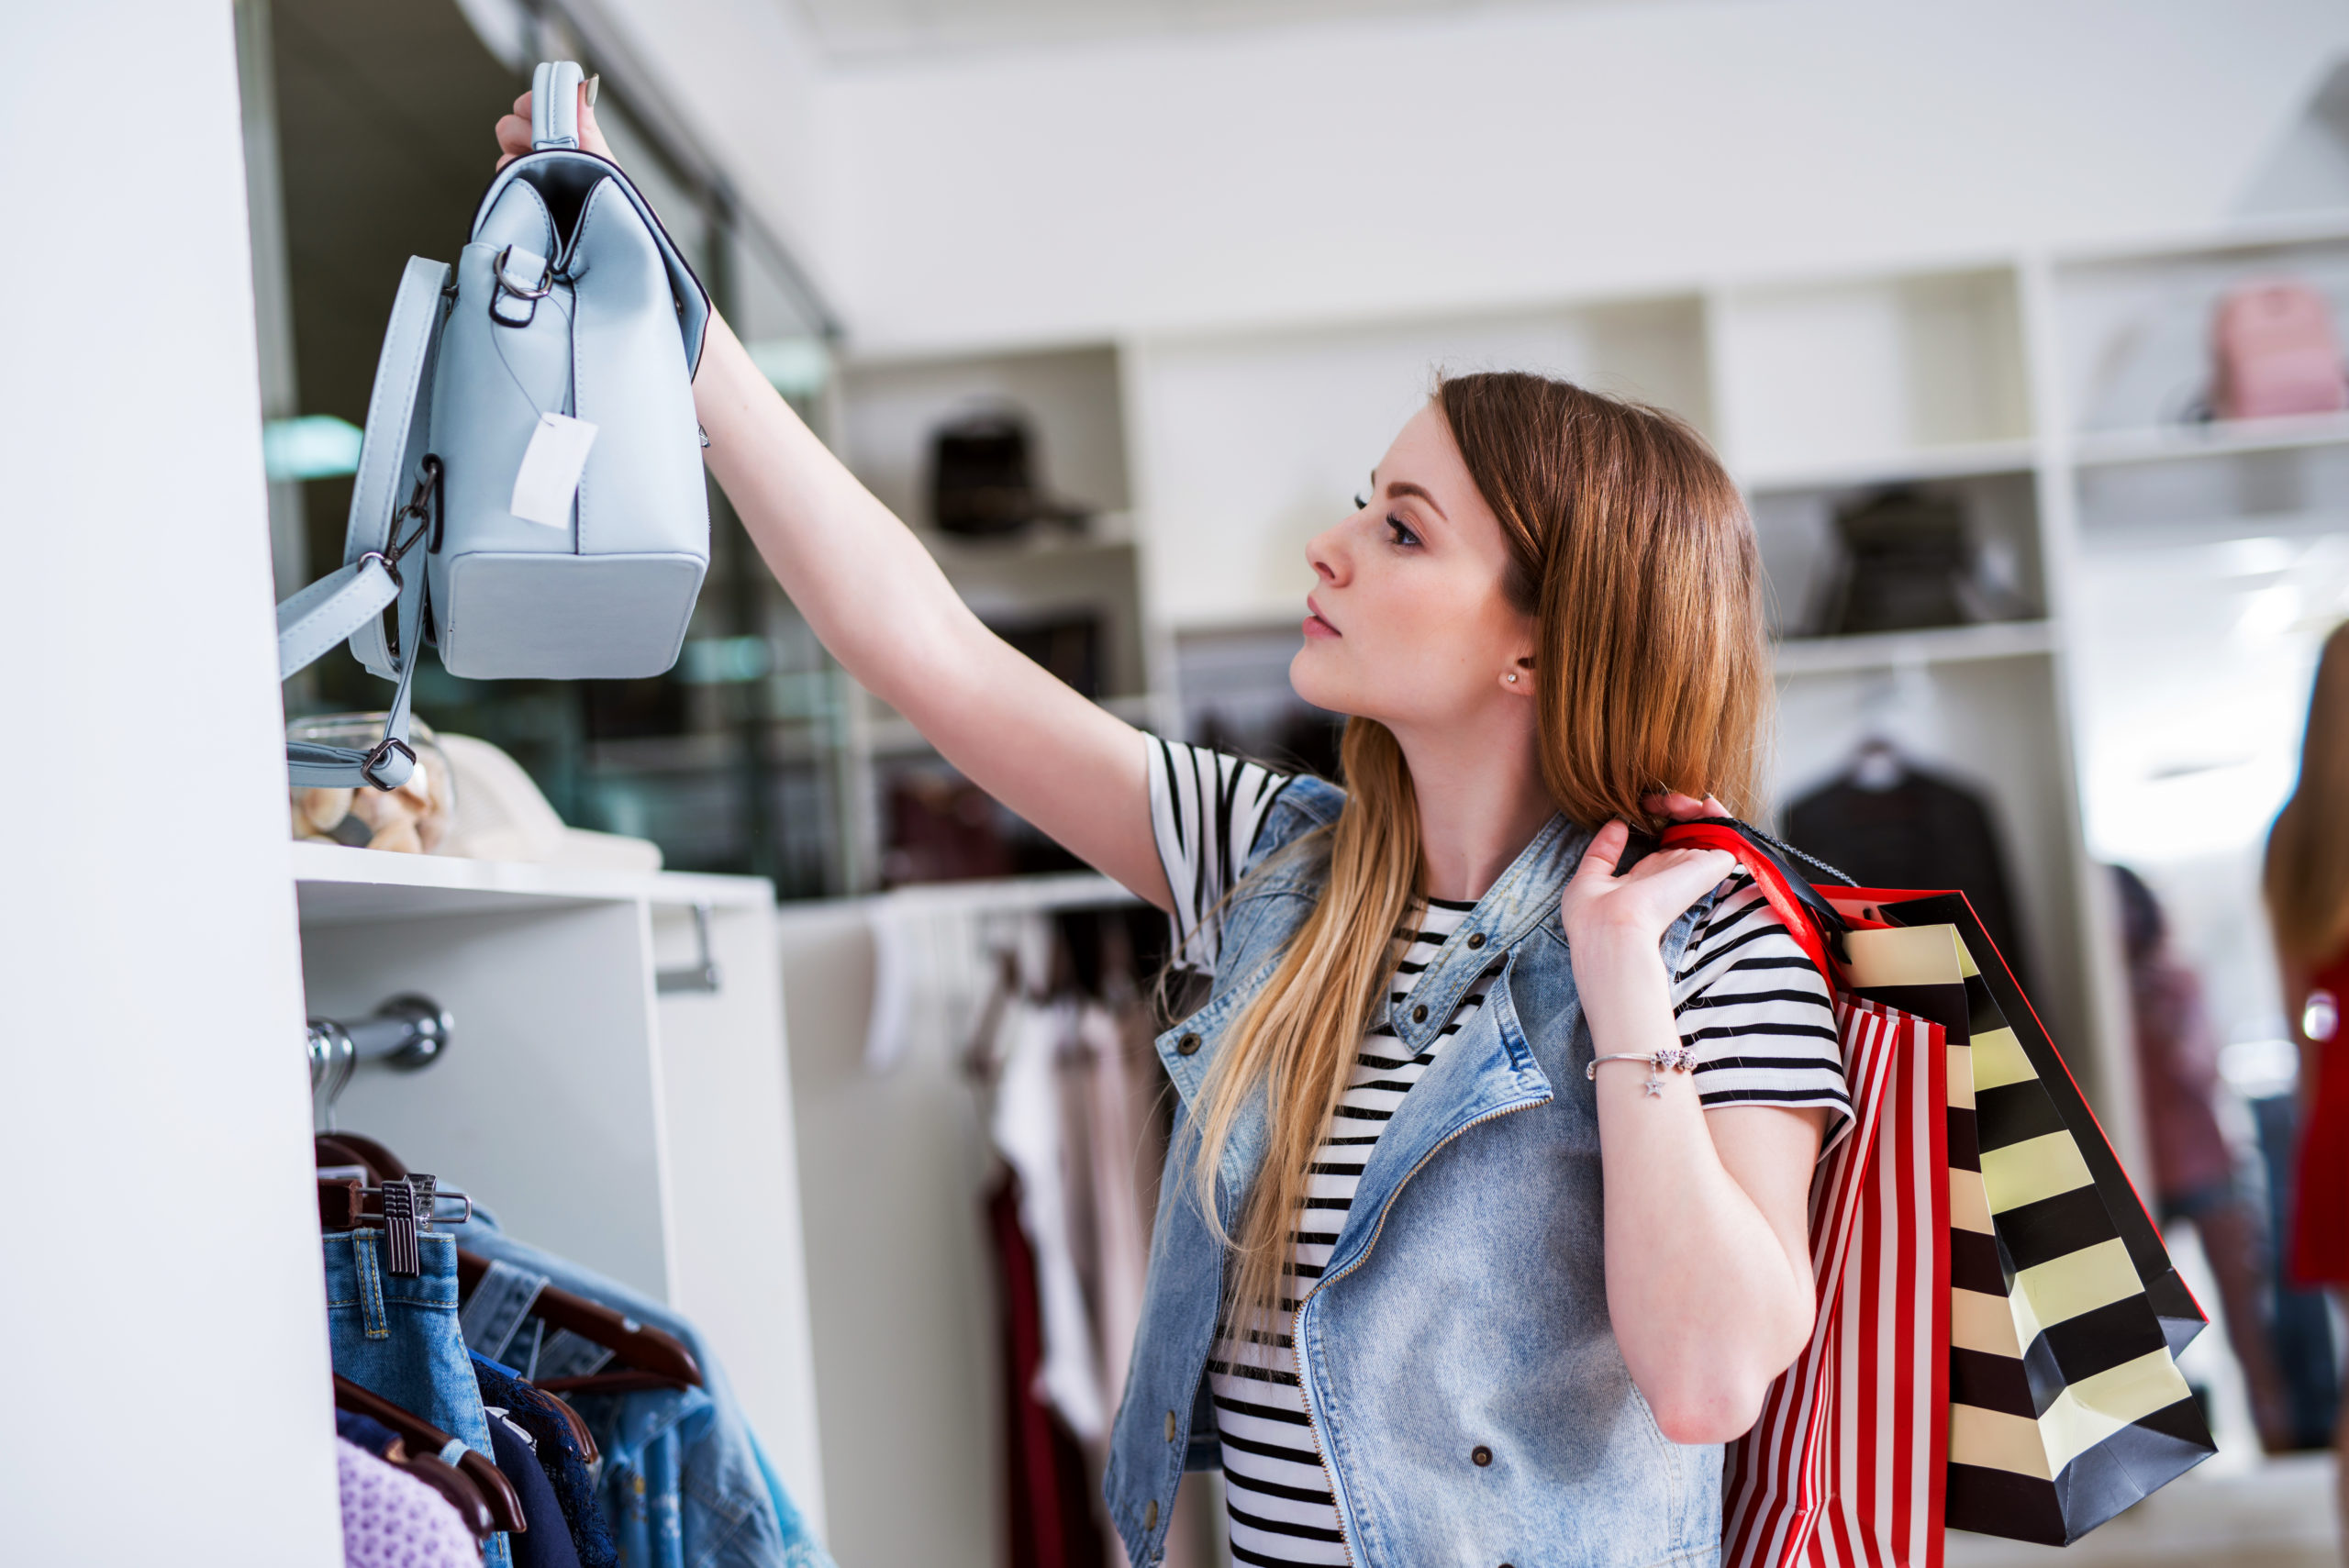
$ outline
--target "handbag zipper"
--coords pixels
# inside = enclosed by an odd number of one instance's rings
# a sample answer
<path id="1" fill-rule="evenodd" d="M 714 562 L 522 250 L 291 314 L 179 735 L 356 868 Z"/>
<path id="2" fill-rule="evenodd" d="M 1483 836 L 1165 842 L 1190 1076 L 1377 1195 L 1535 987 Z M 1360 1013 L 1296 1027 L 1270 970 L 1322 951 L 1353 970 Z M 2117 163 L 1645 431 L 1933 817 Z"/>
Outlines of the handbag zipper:
<path id="1" fill-rule="evenodd" d="M 1381 1208 L 1373 1234 L 1356 1259 L 1339 1273 L 1319 1279 L 1298 1303 L 1292 1322 L 1292 1352 L 1297 1363 L 1299 1388 L 1316 1455 L 1329 1482 L 1334 1505 L 1338 1496 L 1338 1484 L 1319 1430 L 1310 1381 L 1304 1365 L 1302 1324 L 1307 1308 L 1322 1289 L 1359 1270 L 1375 1250 L 1392 1206 L 1405 1186 L 1437 1153 L 1469 1130 L 1493 1120 L 1551 1102 L 1555 1095 L 1542 1095 L 1519 1102 L 1471 1119 L 1431 1146 L 1399 1180 Z M 1340 1508 L 1341 1543 L 1350 1565 L 1357 1562 L 1344 1529 L 1343 1511 Z"/>

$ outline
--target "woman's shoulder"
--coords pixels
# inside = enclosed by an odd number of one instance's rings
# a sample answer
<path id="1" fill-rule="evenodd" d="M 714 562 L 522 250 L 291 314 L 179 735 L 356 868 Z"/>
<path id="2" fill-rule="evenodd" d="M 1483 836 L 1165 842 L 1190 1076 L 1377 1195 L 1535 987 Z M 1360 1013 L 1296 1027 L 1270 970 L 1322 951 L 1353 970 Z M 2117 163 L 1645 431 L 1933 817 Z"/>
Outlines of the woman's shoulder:
<path id="1" fill-rule="evenodd" d="M 1265 864 L 1275 853 L 1293 845 L 1315 830 L 1335 824 L 1346 798 L 1341 786 L 1311 773 L 1287 776 L 1278 795 L 1266 813 L 1241 872 L 1243 876 Z"/>
<path id="2" fill-rule="evenodd" d="M 1152 786 L 1156 830 L 1163 849 L 1185 862 L 1197 862 L 1203 854 L 1224 873 L 1212 881 L 1233 883 L 1317 828 L 1335 822 L 1345 799 L 1339 786 L 1315 775 L 1287 773 L 1273 764 L 1217 749 L 1154 737 Z"/>

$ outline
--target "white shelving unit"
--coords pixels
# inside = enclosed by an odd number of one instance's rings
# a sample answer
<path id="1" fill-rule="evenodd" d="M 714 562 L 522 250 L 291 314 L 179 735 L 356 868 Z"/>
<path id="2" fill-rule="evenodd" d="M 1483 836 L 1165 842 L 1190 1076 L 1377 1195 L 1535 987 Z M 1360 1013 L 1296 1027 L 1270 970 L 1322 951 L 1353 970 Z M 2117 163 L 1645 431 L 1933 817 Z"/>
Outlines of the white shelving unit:
<path id="1" fill-rule="evenodd" d="M 509 1231 L 687 1313 L 719 1358 L 795 1500 L 820 1533 L 824 1503 L 790 1078 L 771 884 L 751 878 L 602 873 L 291 844 L 306 1006 L 313 1017 L 363 1018 L 397 993 L 424 993 L 451 1012 L 456 1027 L 445 1055 L 417 1073 L 363 1065 L 336 1106 L 337 1123 L 380 1138 L 415 1166 L 478 1198 Z M 662 992 L 660 971 L 696 967 L 705 957 L 718 968 L 717 990 Z M 706 909 L 709 951 L 700 952 L 692 911 Z"/>

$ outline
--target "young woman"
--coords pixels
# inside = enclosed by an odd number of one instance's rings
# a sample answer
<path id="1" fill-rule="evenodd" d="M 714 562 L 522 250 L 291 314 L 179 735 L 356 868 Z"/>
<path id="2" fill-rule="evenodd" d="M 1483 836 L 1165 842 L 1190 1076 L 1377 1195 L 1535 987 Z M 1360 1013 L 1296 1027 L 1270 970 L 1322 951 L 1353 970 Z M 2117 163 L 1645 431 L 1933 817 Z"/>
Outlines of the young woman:
<path id="1" fill-rule="evenodd" d="M 1814 1159 L 1846 1104 L 1827 989 L 1726 853 L 1667 851 L 1619 875 L 1631 824 L 1711 813 L 1750 797 L 1768 693 L 1752 529 L 1731 484 L 1698 439 L 1671 417 L 1531 375 L 1445 380 L 1378 462 L 1360 505 L 1308 547 L 1316 578 L 1291 678 L 1306 701 L 1347 714 L 1343 789 L 1148 737 L 1077 695 L 985 630 L 919 544 L 794 417 L 714 317 L 696 387 L 710 466 L 781 584 L 839 661 L 994 796 L 1174 918 L 1185 961 L 1213 974 L 1208 1002 L 1159 1041 L 1181 1105 L 1153 1235 L 1145 1310 L 1107 1466 L 1107 1505 L 1132 1562 L 1158 1562 L 1182 1471 L 1219 1464 L 1228 1477 L 1231 1554 L 1242 1563 L 1705 1563 L 1719 1554 L 1720 1443 L 1743 1432 L 1812 1324 L 1805 1203 Z M 497 128 L 507 154 L 528 148 L 528 100 Z M 584 106 L 583 140 L 605 151 Z"/>
<path id="2" fill-rule="evenodd" d="M 2281 973 L 2283 1002 L 2300 1051 L 2300 1140 L 2287 1256 L 2289 1272 L 2304 1285 L 2328 1285 L 2349 1311 L 2349 1043 L 2342 1034 L 2343 1007 L 2349 1007 L 2349 625 L 2334 629 L 2323 645 L 2310 700 L 2297 787 L 2274 823 L 2266 846 L 2264 889 Z M 2349 1522 L 2349 1401 L 2336 1434 L 2338 1507 Z"/>

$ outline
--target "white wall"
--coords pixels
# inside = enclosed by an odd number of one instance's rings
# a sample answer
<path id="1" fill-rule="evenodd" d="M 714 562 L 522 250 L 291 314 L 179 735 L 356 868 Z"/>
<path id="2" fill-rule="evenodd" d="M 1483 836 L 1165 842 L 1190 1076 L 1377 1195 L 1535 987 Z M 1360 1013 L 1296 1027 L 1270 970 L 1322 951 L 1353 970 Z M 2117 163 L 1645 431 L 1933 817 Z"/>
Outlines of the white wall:
<path id="1" fill-rule="evenodd" d="M 0 351 L 0 539 L 7 549 L 8 611 L 0 625 L 0 1190 L 7 1194 L 0 1324 L 12 1418 L 0 1425 L 0 1556 L 19 1563 L 302 1565 L 340 1562 L 322 1275 L 317 1243 L 260 434 L 260 404 L 230 6 L 173 0 L 1 6 L 0 193 L 14 218 L 0 261 L 6 349 Z"/>
<path id="2" fill-rule="evenodd" d="M 1476 8 L 1451 15 L 1024 49 L 832 69 L 822 90 L 826 206 L 811 234 L 814 256 L 863 351 L 917 351 L 1349 316 L 1423 315 L 1604 292 L 1651 292 L 1724 272 L 1821 272 L 2196 227 L 2221 216 L 2349 37 L 2349 7 L 2318 0 L 1653 0 L 1650 4 Z"/>
<path id="3" fill-rule="evenodd" d="M 599 11 L 618 28 L 663 86 L 669 102 L 737 186 L 737 196 L 762 218 L 830 298 L 840 297 L 841 281 L 828 274 L 836 224 L 824 154 L 821 61 L 790 0 L 599 0 Z"/>

